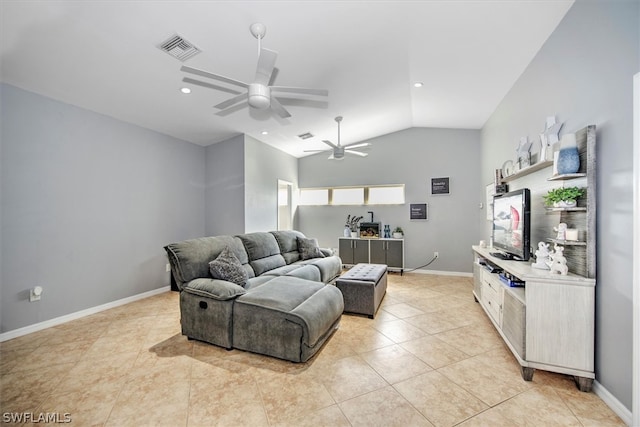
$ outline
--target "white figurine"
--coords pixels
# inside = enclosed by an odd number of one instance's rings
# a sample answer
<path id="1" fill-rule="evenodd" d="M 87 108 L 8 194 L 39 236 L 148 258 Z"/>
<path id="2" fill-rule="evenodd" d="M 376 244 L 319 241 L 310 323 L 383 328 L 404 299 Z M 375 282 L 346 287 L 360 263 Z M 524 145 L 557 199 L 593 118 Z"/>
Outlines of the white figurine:
<path id="1" fill-rule="evenodd" d="M 553 145 L 559 141 L 559 132 L 563 124 L 564 123 L 556 123 L 555 116 L 550 116 L 546 118 L 545 129 L 540 135 L 541 146 L 540 150 L 539 161 L 550 160 L 553 158 Z"/>
<path id="2" fill-rule="evenodd" d="M 558 273 L 562 275 L 567 275 L 568 271 L 568 266 L 566 265 L 567 261 L 563 254 L 564 247 L 556 245 L 554 247 L 554 252 L 551 253 L 550 271 L 552 273 Z"/>
<path id="3" fill-rule="evenodd" d="M 567 224 L 565 223 L 559 223 L 557 227 L 554 227 L 554 231 L 558 232 L 557 233 L 556 239 L 559 240 L 566 240 L 566 236 Z"/>
<path id="4" fill-rule="evenodd" d="M 531 266 L 534 268 L 546 270 L 549 270 L 550 268 L 548 263 L 550 254 L 549 251 L 549 244 L 542 242 L 538 242 L 538 250 L 535 251 L 536 262 Z"/>

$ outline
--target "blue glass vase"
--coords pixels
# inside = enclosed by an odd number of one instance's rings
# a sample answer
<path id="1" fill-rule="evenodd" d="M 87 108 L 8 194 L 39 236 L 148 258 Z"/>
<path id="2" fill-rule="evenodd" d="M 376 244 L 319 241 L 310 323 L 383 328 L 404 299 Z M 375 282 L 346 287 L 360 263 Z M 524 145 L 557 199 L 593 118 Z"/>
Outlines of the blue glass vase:
<path id="1" fill-rule="evenodd" d="M 560 174 L 570 174 L 578 172 L 580 166 L 580 162 L 579 155 L 577 147 L 570 147 L 566 148 L 563 148 L 559 151 L 557 167 L 557 172 Z"/>

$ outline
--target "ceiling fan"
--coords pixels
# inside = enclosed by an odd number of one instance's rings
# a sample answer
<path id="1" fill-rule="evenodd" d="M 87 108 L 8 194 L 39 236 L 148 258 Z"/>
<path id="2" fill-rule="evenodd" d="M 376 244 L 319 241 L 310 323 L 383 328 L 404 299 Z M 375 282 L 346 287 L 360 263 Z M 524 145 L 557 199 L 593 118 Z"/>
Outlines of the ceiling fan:
<path id="1" fill-rule="evenodd" d="M 255 77 L 253 83 L 247 83 L 210 72 L 187 66 L 182 66 L 181 71 L 216 80 L 240 87 L 247 90 L 242 93 L 205 82 L 183 77 L 183 81 L 194 84 L 237 94 L 237 95 L 214 106 L 216 108 L 222 110 L 216 114 L 221 115 L 232 111 L 226 111 L 246 105 L 258 109 L 266 109 L 270 107 L 282 118 L 292 117 L 290 113 L 285 109 L 280 101 L 273 93 L 281 93 L 328 96 L 328 90 L 269 85 L 274 70 L 277 57 L 277 52 L 260 47 L 260 43 L 266 32 L 266 26 L 260 23 L 255 23 L 250 26 L 250 30 L 254 37 L 258 39 L 258 63 Z"/>
<path id="2" fill-rule="evenodd" d="M 327 140 L 323 140 L 323 142 L 332 147 L 332 150 L 305 150 L 305 152 L 320 152 L 331 151 L 331 155 L 327 159 L 334 160 L 340 160 L 344 159 L 345 154 L 349 154 L 356 155 L 361 157 L 365 157 L 369 154 L 358 151 L 352 149 L 357 148 L 367 147 L 371 145 L 370 143 L 357 143 L 345 145 L 341 145 L 340 140 L 340 124 L 343 119 L 343 116 L 338 116 L 334 119 L 338 124 L 338 141 L 337 145 Z"/>

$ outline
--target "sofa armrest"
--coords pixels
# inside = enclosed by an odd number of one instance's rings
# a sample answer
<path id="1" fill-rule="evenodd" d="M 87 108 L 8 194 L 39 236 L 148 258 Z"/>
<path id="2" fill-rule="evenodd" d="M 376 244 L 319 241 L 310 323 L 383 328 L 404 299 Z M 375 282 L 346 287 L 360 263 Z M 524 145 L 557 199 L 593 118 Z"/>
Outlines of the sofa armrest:
<path id="1" fill-rule="evenodd" d="M 244 288 L 234 283 L 218 279 L 198 278 L 190 281 L 183 287 L 183 291 L 196 295 L 207 297 L 218 300 L 230 300 L 247 292 Z"/>

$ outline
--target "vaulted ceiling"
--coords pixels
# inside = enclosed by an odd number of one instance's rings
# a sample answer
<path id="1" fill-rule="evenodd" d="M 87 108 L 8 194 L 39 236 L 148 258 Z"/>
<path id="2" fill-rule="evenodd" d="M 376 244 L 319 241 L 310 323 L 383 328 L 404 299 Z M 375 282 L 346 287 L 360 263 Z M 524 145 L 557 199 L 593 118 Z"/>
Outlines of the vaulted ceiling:
<path id="1" fill-rule="evenodd" d="M 573 0 L 313 1 L 309 0 L 287 1 L 13 1 L 1 0 L 0 78 L 3 82 L 197 144 L 208 145 L 244 133 L 298 157 L 305 155 L 304 150 L 329 148 L 321 140 L 337 141 L 337 126 L 333 117 L 342 116 L 341 143 L 347 144 L 412 127 L 434 127 L 480 129 L 572 5 Z M 262 22 L 267 30 L 261 46 L 278 52 L 275 85 L 327 89 L 330 95 L 325 99 L 313 96 L 282 100 L 291 117 L 284 120 L 270 110 L 257 110 L 247 107 L 220 116 L 213 106 L 233 96 L 228 93 L 182 82 L 183 77 L 193 77 L 179 70 L 183 64 L 251 83 L 256 71 L 258 41 L 248 30 L 253 22 Z M 183 62 L 158 49 L 158 45 L 176 33 L 199 48 L 202 52 Z M 304 140 L 297 136 L 309 131 L 314 137 Z M 193 90 L 188 96 L 179 91 L 186 85 Z M 217 85 L 238 89 L 220 82 L 199 78 Z M 414 82 L 423 82 L 420 88 L 413 87 Z"/>

